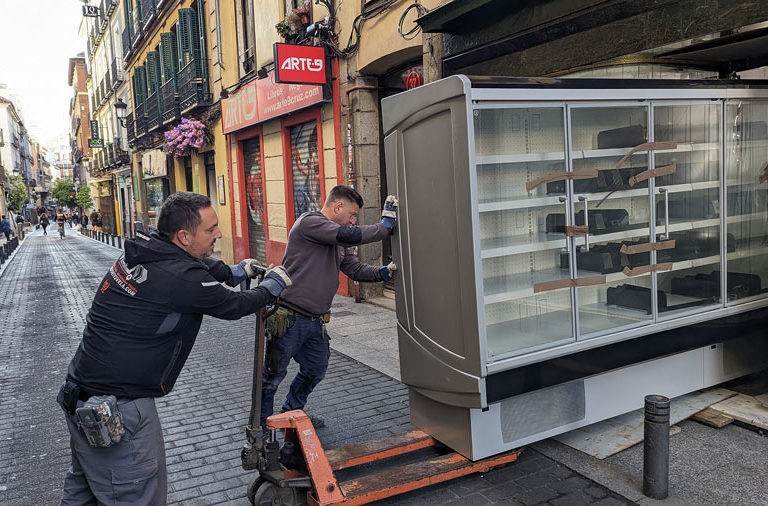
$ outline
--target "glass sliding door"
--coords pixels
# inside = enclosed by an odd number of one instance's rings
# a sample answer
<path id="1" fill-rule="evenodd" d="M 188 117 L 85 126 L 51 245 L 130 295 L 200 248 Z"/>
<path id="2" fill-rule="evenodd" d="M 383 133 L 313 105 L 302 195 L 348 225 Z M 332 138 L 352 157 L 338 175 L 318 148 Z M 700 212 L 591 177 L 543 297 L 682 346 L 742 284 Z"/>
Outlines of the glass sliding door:
<path id="1" fill-rule="evenodd" d="M 765 123 L 768 116 L 768 101 L 727 101 L 725 114 L 726 188 L 724 212 L 726 216 L 726 230 L 730 243 L 726 263 L 726 280 L 727 300 L 731 303 L 739 303 L 764 297 L 768 282 L 768 128 Z"/>
<path id="2" fill-rule="evenodd" d="M 573 191 L 573 239 L 575 250 L 576 278 L 577 326 L 579 338 L 601 335 L 623 327 L 642 325 L 653 321 L 652 261 L 649 250 L 652 211 L 650 207 L 648 125 L 649 107 L 642 105 L 613 104 L 596 106 L 569 106 L 571 162 L 574 175 L 584 175 L 583 179 L 574 177 L 571 182 Z"/>
<path id="3" fill-rule="evenodd" d="M 722 162 L 721 139 L 722 104 L 714 102 L 680 104 L 656 104 L 653 109 L 654 127 L 654 140 L 658 142 L 674 141 L 676 148 L 653 151 L 654 167 L 668 167 L 664 174 L 654 177 L 657 243 L 669 247 L 654 249 L 655 263 L 666 267 L 655 272 L 657 283 L 657 306 L 660 319 L 676 316 L 683 312 L 708 309 L 721 303 L 721 170 Z M 725 241 L 729 252 L 734 247 L 732 234 L 728 234 Z"/>
<path id="4" fill-rule="evenodd" d="M 567 169 L 565 155 L 565 111 L 563 106 L 554 106 L 477 108 L 474 112 L 475 162 L 479 198 L 478 202 L 486 345 L 489 361 L 574 341 L 569 245 L 564 231 L 570 223 L 567 213 Z"/>

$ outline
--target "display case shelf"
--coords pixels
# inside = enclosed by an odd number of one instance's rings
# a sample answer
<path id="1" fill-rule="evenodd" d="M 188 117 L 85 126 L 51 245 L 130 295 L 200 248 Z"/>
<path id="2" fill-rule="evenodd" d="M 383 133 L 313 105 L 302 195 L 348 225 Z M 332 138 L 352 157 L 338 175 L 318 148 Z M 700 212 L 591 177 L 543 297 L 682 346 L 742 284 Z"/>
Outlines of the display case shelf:
<path id="1" fill-rule="evenodd" d="M 493 155 L 477 156 L 474 162 L 479 166 L 493 164 L 503 164 L 527 162 L 548 161 L 563 161 L 565 155 L 563 151 L 557 152 L 527 153 L 501 155 Z M 571 150 L 571 158 L 575 160 L 580 159 L 605 158 L 608 157 L 621 157 L 629 153 L 632 148 L 615 148 L 611 149 Z M 675 149 L 657 150 L 656 153 L 677 153 L 697 151 L 708 151 L 719 150 L 720 143 L 680 143 Z M 635 156 L 645 155 L 647 151 L 636 152 Z"/>

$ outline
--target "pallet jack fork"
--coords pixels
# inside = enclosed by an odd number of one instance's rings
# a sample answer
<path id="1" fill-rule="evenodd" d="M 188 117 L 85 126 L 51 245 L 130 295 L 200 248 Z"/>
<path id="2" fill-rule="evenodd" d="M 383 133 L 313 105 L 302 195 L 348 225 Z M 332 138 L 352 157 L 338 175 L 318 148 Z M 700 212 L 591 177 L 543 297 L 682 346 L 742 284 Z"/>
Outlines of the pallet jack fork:
<path id="1" fill-rule="evenodd" d="M 521 450 L 515 450 L 475 462 L 455 452 L 440 456 L 423 458 L 398 467 L 392 467 L 340 483 L 334 472 L 380 461 L 438 445 L 438 441 L 422 431 L 417 430 L 329 450 L 324 450 L 310 419 L 301 409 L 270 416 L 266 422 L 268 432 L 264 433 L 259 424 L 261 409 L 262 380 L 265 346 L 265 320 L 277 307 L 277 301 L 273 308 L 260 310 L 257 316 L 256 337 L 254 349 L 253 382 L 252 401 L 248 425 L 245 429 L 247 441 L 241 453 L 242 467 L 246 470 L 258 470 L 248 488 L 247 495 L 252 505 L 281 505 L 288 506 L 309 504 L 313 506 L 365 504 L 478 472 L 486 472 L 495 467 L 515 461 Z M 278 430 L 284 430 L 284 443 L 281 447 L 275 436 Z M 250 288 L 250 282 L 242 284 L 241 290 Z M 259 279 L 265 275 L 266 269 L 260 268 Z"/>
<path id="2" fill-rule="evenodd" d="M 272 504 L 307 504 L 313 506 L 365 504 L 478 472 L 483 473 L 495 467 L 515 461 L 521 451 L 515 450 L 475 462 L 455 452 L 440 456 L 427 458 L 396 467 L 392 467 L 348 481 L 338 482 L 335 472 L 409 453 L 439 444 L 435 439 L 423 432 L 417 430 L 329 450 L 324 450 L 308 416 L 301 409 L 270 416 L 267 421 L 268 430 L 285 430 L 285 443 L 294 448 L 301 447 L 300 460 L 281 450 L 281 460 L 301 462 L 295 469 L 282 464 L 279 471 L 259 473 L 249 488 L 248 495 L 253 505 Z"/>

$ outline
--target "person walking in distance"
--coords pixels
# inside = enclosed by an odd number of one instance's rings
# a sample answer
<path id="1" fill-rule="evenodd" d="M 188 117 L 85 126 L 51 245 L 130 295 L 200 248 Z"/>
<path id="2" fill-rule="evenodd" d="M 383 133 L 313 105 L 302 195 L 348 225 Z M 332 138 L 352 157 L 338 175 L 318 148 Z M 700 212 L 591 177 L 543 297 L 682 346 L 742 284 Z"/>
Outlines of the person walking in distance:
<path id="1" fill-rule="evenodd" d="M 380 224 L 356 226 L 357 216 L 364 203 L 360 194 L 351 187 L 340 185 L 330 191 L 322 209 L 318 212 L 308 212 L 301 215 L 290 230 L 283 263 L 290 273 L 294 284 L 281 295 L 280 308 L 266 320 L 266 328 L 269 339 L 265 356 L 260 425 L 266 430 L 266 419 L 273 413 L 275 393 L 281 381 L 285 378 L 290 360 L 294 359 L 300 366 L 281 409 L 286 411 L 304 408 L 309 395 L 326 374 L 330 353 L 329 340 L 324 324 L 330 320 L 330 307 L 339 284 L 339 270 L 355 281 L 390 281 L 397 267 L 392 263 L 383 267 L 363 264 L 347 247 L 379 241 L 394 232 L 396 221 L 397 200 L 392 196 L 387 197 Z M 314 416 L 315 423 L 322 427 L 322 421 Z"/>
<path id="2" fill-rule="evenodd" d="M 47 227 L 49 224 L 49 220 L 47 215 L 44 211 L 40 216 L 40 224 L 43 230 L 43 234 L 47 236 Z"/>
<path id="3" fill-rule="evenodd" d="M 114 263 L 100 283 L 87 316 L 82 340 L 69 366 L 65 382 L 56 400 L 64 409 L 70 434 L 71 466 L 64 483 L 61 505 L 120 504 L 161 506 L 167 503 L 167 476 L 163 434 L 154 399 L 170 393 L 193 347 L 204 315 L 232 321 L 251 314 L 272 303 L 292 281 L 282 266 L 269 269 L 260 285 L 249 290 L 234 291 L 224 287 L 221 282 L 233 287 L 257 274 L 254 260 L 248 259 L 231 266 L 210 258 L 216 241 L 221 237 L 216 212 L 207 196 L 186 192 L 172 194 L 164 203 L 159 214 L 157 232 L 125 241 L 125 254 Z"/>
<path id="4" fill-rule="evenodd" d="M 10 237 L 11 227 L 10 222 L 6 217 L 5 215 L 2 215 L 2 219 L 0 221 L 0 232 L 1 232 L 5 235 L 6 241 L 10 241 Z"/>

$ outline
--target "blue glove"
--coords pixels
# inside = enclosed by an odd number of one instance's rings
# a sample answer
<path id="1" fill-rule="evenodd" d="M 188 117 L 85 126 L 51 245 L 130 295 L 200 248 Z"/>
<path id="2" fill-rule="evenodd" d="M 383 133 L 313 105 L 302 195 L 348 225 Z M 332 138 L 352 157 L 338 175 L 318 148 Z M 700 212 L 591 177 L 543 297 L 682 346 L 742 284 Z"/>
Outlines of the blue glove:
<path id="1" fill-rule="evenodd" d="M 233 287 L 244 281 L 249 277 L 246 268 L 247 262 L 248 261 L 244 260 L 239 263 L 235 265 L 230 265 L 228 266 L 232 274 L 232 279 L 231 283 Z"/>
<path id="2" fill-rule="evenodd" d="M 278 297 L 285 288 L 292 285 L 292 280 L 288 274 L 282 266 L 276 266 L 278 267 L 273 267 L 268 270 L 263 280 L 258 286 L 265 288 L 273 297 Z"/>
<path id="3" fill-rule="evenodd" d="M 394 278 L 394 273 L 397 269 L 397 265 L 392 262 L 391 261 L 388 265 L 382 266 L 378 268 L 382 281 L 387 282 Z"/>
<path id="4" fill-rule="evenodd" d="M 382 212 L 381 217 L 382 215 L 381 223 L 393 233 L 396 223 L 397 217 L 398 200 L 393 195 L 389 195 L 386 199 Z"/>

